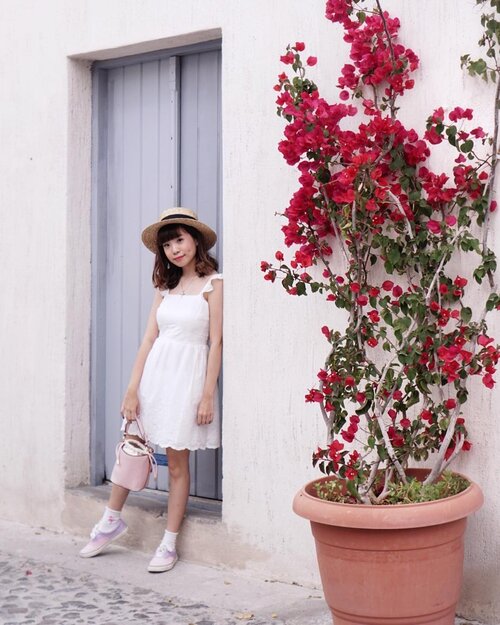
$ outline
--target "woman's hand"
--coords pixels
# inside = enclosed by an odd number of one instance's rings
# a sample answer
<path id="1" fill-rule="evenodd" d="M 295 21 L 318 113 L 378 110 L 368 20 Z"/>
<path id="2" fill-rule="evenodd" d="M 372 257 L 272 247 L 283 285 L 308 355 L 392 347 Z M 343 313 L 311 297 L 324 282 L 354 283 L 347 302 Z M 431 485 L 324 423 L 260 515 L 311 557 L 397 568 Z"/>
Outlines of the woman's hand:
<path id="1" fill-rule="evenodd" d="M 213 396 L 204 395 L 202 398 L 198 407 L 197 418 L 197 425 L 207 425 L 211 423 L 213 419 L 214 415 L 214 401 Z"/>
<path id="2" fill-rule="evenodd" d="M 130 421 L 134 421 L 140 413 L 140 408 L 138 396 L 137 392 L 128 390 L 126 393 L 123 400 L 120 411 L 123 417 Z"/>

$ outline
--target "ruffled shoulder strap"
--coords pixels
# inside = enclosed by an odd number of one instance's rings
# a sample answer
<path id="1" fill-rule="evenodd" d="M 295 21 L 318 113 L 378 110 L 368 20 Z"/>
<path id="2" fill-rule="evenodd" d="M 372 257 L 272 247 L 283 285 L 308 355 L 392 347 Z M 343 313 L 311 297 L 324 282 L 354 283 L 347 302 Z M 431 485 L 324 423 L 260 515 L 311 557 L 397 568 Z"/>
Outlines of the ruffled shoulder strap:
<path id="1" fill-rule="evenodd" d="M 214 279 L 221 280 L 223 279 L 223 275 L 219 273 L 220 274 L 215 274 L 211 276 L 210 277 L 208 281 L 204 287 L 201 292 L 201 294 L 206 293 L 213 291 L 213 287 L 212 282 Z"/>

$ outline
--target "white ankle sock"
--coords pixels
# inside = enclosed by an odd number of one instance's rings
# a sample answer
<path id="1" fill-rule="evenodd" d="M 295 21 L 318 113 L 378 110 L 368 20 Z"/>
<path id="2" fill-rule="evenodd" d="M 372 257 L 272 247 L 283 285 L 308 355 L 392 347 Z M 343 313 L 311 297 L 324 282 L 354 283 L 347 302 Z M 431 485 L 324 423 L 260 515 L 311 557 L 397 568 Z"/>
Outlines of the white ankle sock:
<path id="1" fill-rule="evenodd" d="M 176 546 L 176 541 L 178 534 L 178 532 L 174 533 L 167 530 L 165 530 L 164 536 L 161 542 L 161 546 L 165 546 L 169 552 L 175 550 Z"/>
<path id="2" fill-rule="evenodd" d="M 103 515 L 101 519 L 98 524 L 99 530 L 102 532 L 107 533 L 111 532 L 117 528 L 121 515 L 121 511 L 116 511 L 106 507 Z"/>

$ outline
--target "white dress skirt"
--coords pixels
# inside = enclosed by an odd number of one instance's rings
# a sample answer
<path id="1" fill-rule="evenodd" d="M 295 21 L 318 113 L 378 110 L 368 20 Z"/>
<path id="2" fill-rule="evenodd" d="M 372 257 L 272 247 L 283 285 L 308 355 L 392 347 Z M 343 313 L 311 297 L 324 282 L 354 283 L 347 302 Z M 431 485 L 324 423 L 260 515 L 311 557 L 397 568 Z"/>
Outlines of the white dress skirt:
<path id="1" fill-rule="evenodd" d="M 164 448 L 197 450 L 218 448 L 220 444 L 220 423 L 218 393 L 214 394 L 214 419 L 209 425 L 198 425 L 196 421 L 198 406 L 201 400 L 206 377 L 209 333 L 209 305 L 203 294 L 213 291 L 212 280 L 222 279 L 222 274 L 213 274 L 208 280 L 201 292 L 195 295 L 171 294 L 167 291 L 159 291 L 164 298 L 157 310 L 158 335 L 147 358 L 139 387 L 140 417 L 149 441 Z M 129 434 L 138 434 L 137 426 L 131 423 Z"/>

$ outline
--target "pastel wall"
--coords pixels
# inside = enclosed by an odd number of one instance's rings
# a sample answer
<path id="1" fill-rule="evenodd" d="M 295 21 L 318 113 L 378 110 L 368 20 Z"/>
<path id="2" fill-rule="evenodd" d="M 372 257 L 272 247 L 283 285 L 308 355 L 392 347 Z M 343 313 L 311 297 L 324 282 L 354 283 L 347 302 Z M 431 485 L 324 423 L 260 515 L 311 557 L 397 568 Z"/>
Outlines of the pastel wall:
<path id="1" fill-rule="evenodd" d="M 282 132 L 282 122 L 275 114 L 275 77 L 282 69 L 278 59 L 288 42 L 303 41 L 319 63 L 311 72 L 326 97 L 335 97 L 336 78 L 348 55 L 339 27 L 324 20 L 324 2 L 213 0 L 138 0 L 6 1 L 0 27 L 1 71 L 0 182 L 0 269 L 2 348 L 0 356 L 0 413 L 4 430 L 13 436 L 0 456 L 1 517 L 60 528 L 65 488 L 88 483 L 90 472 L 89 430 L 91 186 L 91 61 L 215 38 L 222 32 L 223 197 L 225 298 L 223 523 L 246 554 L 242 566 L 287 580 L 318 581 L 308 525 L 290 512 L 293 493 L 316 474 L 309 465 L 312 449 L 324 439 L 319 413 L 302 400 L 325 356 L 325 344 L 319 329 L 325 323 L 333 324 L 330 310 L 310 298 L 293 298 L 262 280 L 259 260 L 270 259 L 281 244 L 279 216 L 295 187 L 296 174 L 286 166 L 276 148 Z M 466 75 L 459 67 L 459 55 L 475 50 L 480 33 L 479 12 L 473 0 L 384 1 L 383 6 L 402 19 L 401 37 L 421 58 L 416 87 L 403 104 L 402 118 L 421 133 L 427 114 L 438 106 L 473 105 L 482 126 L 491 127 L 492 89 Z M 497 391 L 487 395 L 478 386 L 469 405 L 474 448 L 459 466 L 485 488 L 486 504 L 469 525 L 462 613 L 494 624 L 500 618 L 499 573 L 500 546 L 496 531 L 500 523 L 500 496 L 493 480 L 498 473 L 499 428 L 495 428 Z M 490 243 L 499 248 L 498 227 L 493 223 Z M 253 561 L 248 546 L 260 554 Z M 447 162 L 443 152 L 438 164 Z"/>

